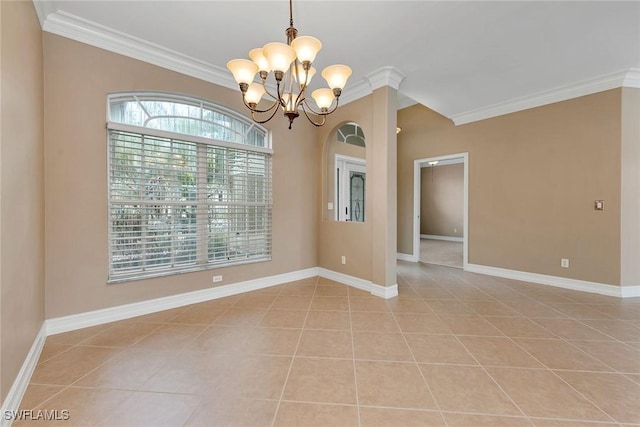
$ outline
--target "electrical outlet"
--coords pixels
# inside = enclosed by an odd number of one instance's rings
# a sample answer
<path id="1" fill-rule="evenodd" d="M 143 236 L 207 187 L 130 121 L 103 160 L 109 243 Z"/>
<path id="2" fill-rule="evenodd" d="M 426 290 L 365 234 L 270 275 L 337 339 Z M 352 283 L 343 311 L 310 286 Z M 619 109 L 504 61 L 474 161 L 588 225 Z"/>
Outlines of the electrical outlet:
<path id="1" fill-rule="evenodd" d="M 344 266 L 346 263 L 346 256 L 342 256 L 341 258 L 341 262 Z"/>
<path id="2" fill-rule="evenodd" d="M 457 233 L 457 228 L 455 228 L 453 229 L 454 233 Z"/>
<path id="3" fill-rule="evenodd" d="M 221 275 L 217 276 L 213 276 L 213 281 L 214 283 L 219 282 L 221 282 L 223 280 L 223 276 Z"/>
<path id="4" fill-rule="evenodd" d="M 561 259 L 561 267 L 564 268 L 569 268 L 569 259 Z"/>

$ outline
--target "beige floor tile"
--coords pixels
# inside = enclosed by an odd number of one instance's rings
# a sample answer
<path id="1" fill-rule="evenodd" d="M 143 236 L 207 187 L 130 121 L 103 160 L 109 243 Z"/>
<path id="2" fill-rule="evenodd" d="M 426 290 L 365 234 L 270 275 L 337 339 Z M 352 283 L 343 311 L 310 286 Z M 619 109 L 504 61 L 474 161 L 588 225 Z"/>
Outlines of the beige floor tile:
<path id="1" fill-rule="evenodd" d="M 101 347 L 78 346 L 60 354 L 37 366 L 30 381 L 35 384 L 64 385 L 70 385 L 85 375 L 115 356 L 121 351 L 120 349 Z"/>
<path id="2" fill-rule="evenodd" d="M 303 329 L 260 328 L 250 329 L 251 331 L 245 342 L 249 345 L 246 346 L 248 354 L 282 355 L 280 356 L 293 356 L 301 334 Z"/>
<path id="3" fill-rule="evenodd" d="M 424 411 L 382 408 L 360 407 L 360 423 L 361 427 L 423 427 L 427 426 L 431 427 L 442 426 L 446 426 L 442 417 L 437 411 Z"/>
<path id="4" fill-rule="evenodd" d="M 388 300 L 387 304 L 393 312 L 400 313 L 428 313 L 433 314 L 433 312 L 427 304 L 427 303 L 420 299 L 405 299 L 393 298 L 395 299 Z"/>
<path id="5" fill-rule="evenodd" d="M 348 286 L 341 284 L 336 283 L 332 285 L 318 284 L 315 292 L 314 296 L 349 296 Z"/>
<path id="6" fill-rule="evenodd" d="M 586 319 L 611 319 L 611 317 L 606 314 L 585 305 L 576 303 L 561 303 L 559 304 L 549 304 L 549 306 L 555 310 L 560 312 L 571 318 L 583 320 Z"/>
<path id="7" fill-rule="evenodd" d="M 592 328 L 576 320 L 570 319 L 535 319 L 536 323 L 560 337 L 566 339 L 581 340 L 613 341 L 612 337 L 607 336 Z"/>
<path id="8" fill-rule="evenodd" d="M 559 420 L 545 419 L 531 418 L 531 422 L 537 427 L 608 427 L 619 426 L 619 424 L 615 423 L 593 422 L 575 421 Z"/>
<path id="9" fill-rule="evenodd" d="M 316 286 L 315 284 L 298 284 L 295 283 L 283 285 L 281 292 L 278 296 L 306 296 L 310 297 L 314 295 Z"/>
<path id="10" fill-rule="evenodd" d="M 524 318 L 500 317 L 485 317 L 485 319 L 507 336 L 513 338 L 519 337 L 526 338 L 558 338 L 557 336 L 528 319 Z"/>
<path id="11" fill-rule="evenodd" d="M 516 417 L 503 417 L 497 416 L 477 415 L 467 414 L 445 413 L 444 416 L 449 427 L 532 427 L 532 425 L 526 418 Z"/>
<path id="12" fill-rule="evenodd" d="M 66 351 L 72 348 L 72 345 L 56 344 L 50 343 L 48 339 L 47 339 L 38 360 L 38 364 L 42 363 L 61 353 Z"/>
<path id="13" fill-rule="evenodd" d="M 620 372 L 629 373 L 640 373 L 640 351 L 623 343 L 615 342 L 591 341 L 570 341 L 571 344 L 579 348 L 608 366 Z"/>
<path id="14" fill-rule="evenodd" d="M 164 324 L 133 345 L 133 348 L 142 348 L 160 350 L 178 350 L 182 348 L 189 342 L 193 340 L 208 327 L 204 325 L 165 324 Z"/>
<path id="15" fill-rule="evenodd" d="M 622 375 L 618 374 L 558 371 L 556 373 L 614 419 L 615 421 L 625 423 L 633 423 L 640 424 L 640 385 L 634 382 Z"/>
<path id="16" fill-rule="evenodd" d="M 391 313 L 367 312 L 351 312 L 351 323 L 354 331 L 367 331 L 390 332 L 400 332 L 400 328 L 398 326 L 394 317 Z"/>
<path id="17" fill-rule="evenodd" d="M 549 307 L 531 300 L 532 301 L 505 301 L 504 303 L 514 310 L 527 317 L 535 319 L 542 318 L 567 318 L 567 316 Z"/>
<path id="18" fill-rule="evenodd" d="M 509 338 L 488 337 L 462 336 L 458 338 L 466 348 L 477 360 L 481 365 L 490 366 L 520 367 L 531 368 L 540 368 L 544 367 L 529 354 L 521 348 Z"/>
<path id="19" fill-rule="evenodd" d="M 393 313 L 402 331 L 406 333 L 420 333 L 443 334 L 450 334 L 451 332 L 447 326 L 442 322 L 438 316 L 430 314 L 408 313 Z"/>
<path id="20" fill-rule="evenodd" d="M 433 312 L 439 315 L 474 315 L 475 313 L 468 305 L 461 301 L 455 300 L 437 300 L 433 301 L 427 300 L 426 302 L 427 304 Z"/>
<path id="21" fill-rule="evenodd" d="M 210 307 L 195 305 L 190 307 L 182 313 L 171 319 L 170 323 L 186 324 L 207 325 L 212 323 L 228 309 L 228 307 Z"/>
<path id="22" fill-rule="evenodd" d="M 411 353 L 401 333 L 364 332 L 353 332 L 353 339 L 355 355 L 355 359 L 370 360 L 401 361 L 414 361 Z"/>
<path id="23" fill-rule="evenodd" d="M 274 424 L 275 427 L 308 427 L 325 426 L 358 427 L 358 411 L 356 406 L 303 403 L 293 402 L 281 402 Z"/>
<path id="24" fill-rule="evenodd" d="M 148 323 L 129 323 L 125 324 L 118 324 L 84 341 L 83 345 L 101 346 L 110 347 L 118 347 L 123 348 L 128 347 L 138 342 L 155 330 L 162 326 L 158 324 Z"/>
<path id="25" fill-rule="evenodd" d="M 20 403 L 20 410 L 33 410 L 47 400 L 54 396 L 65 388 L 64 386 L 30 384 L 27 389 Z"/>
<path id="26" fill-rule="evenodd" d="M 609 371 L 611 369 L 600 361 L 592 357 L 563 340 L 532 339 L 516 338 L 515 342 L 547 367 L 553 369 L 569 369 L 595 371 Z"/>
<path id="27" fill-rule="evenodd" d="M 163 324 L 168 322 L 182 313 L 187 310 L 190 306 L 185 306 L 172 309 L 135 317 L 121 321 L 120 323 L 126 323 L 130 322 L 135 323 L 158 323 Z"/>
<path id="28" fill-rule="evenodd" d="M 281 295 L 279 295 L 272 304 L 271 309 L 289 309 L 302 310 L 307 311 L 311 305 L 312 296 Z"/>
<path id="29" fill-rule="evenodd" d="M 496 301 L 467 301 L 466 304 L 477 314 L 485 316 L 499 316 L 518 317 L 522 315 L 506 305 Z"/>
<path id="30" fill-rule="evenodd" d="M 250 349 L 251 344 L 250 340 L 253 335 L 256 328 L 250 327 L 242 327 L 219 325 L 214 324 L 208 327 L 199 335 L 193 340 L 188 343 L 184 348 L 188 350 L 205 351 L 211 354 L 246 354 Z"/>
<path id="31" fill-rule="evenodd" d="M 640 341 L 640 328 L 635 325 L 634 322 L 615 320 L 582 320 L 583 323 L 609 336 L 624 342 L 636 342 Z"/>
<path id="32" fill-rule="evenodd" d="M 276 295 L 269 294 L 265 295 L 260 295 L 253 292 L 248 292 L 250 293 L 243 294 L 241 298 L 234 304 L 233 308 L 252 309 L 269 309 L 276 299 Z"/>
<path id="33" fill-rule="evenodd" d="M 283 400 L 294 401 L 349 404 L 356 404 L 356 394 L 353 360 L 344 360 L 313 358 L 304 358 L 296 357 L 291 368 L 283 396 Z"/>
<path id="34" fill-rule="evenodd" d="M 280 399 L 291 364 L 291 357 L 256 355 L 233 359 L 231 369 L 223 370 L 219 389 L 225 396 L 255 399 Z"/>
<path id="35" fill-rule="evenodd" d="M 500 415 L 522 415 L 518 409 L 485 372 L 481 367 L 442 365 L 422 365 L 420 367 L 438 405 L 441 410 L 450 411 L 469 412 Z"/>
<path id="36" fill-rule="evenodd" d="M 445 289 L 441 287 L 436 285 L 437 286 L 419 287 L 421 288 L 414 287 L 415 293 L 428 302 L 431 302 L 431 300 L 455 300 L 455 297 L 449 292 Z"/>
<path id="37" fill-rule="evenodd" d="M 371 297 L 371 293 L 369 291 L 365 291 L 351 286 L 347 286 L 348 290 L 348 295 L 351 297 Z"/>
<path id="38" fill-rule="evenodd" d="M 132 392 L 128 391 L 91 389 L 70 387 L 60 392 L 50 399 L 45 402 L 36 409 L 43 410 L 57 410 L 59 411 L 68 410 L 69 419 L 56 422 L 47 422 L 47 425 L 72 426 L 81 426 L 94 425 L 109 415 L 113 413 L 131 396 Z M 30 425 L 44 425 L 39 422 Z"/>
<path id="39" fill-rule="evenodd" d="M 257 326 L 262 320 L 267 311 L 266 309 L 258 309 L 236 308 L 234 307 L 229 309 L 214 321 L 214 325 L 239 326 Z"/>
<path id="40" fill-rule="evenodd" d="M 79 344 L 98 334 L 112 327 L 112 324 L 105 324 L 96 326 L 58 334 L 48 336 L 45 343 L 52 345 L 67 345 L 71 346 Z"/>
<path id="41" fill-rule="evenodd" d="M 343 283 L 330 279 L 323 277 L 318 277 L 317 284 L 319 286 L 337 286 L 346 287 Z"/>
<path id="42" fill-rule="evenodd" d="M 405 337 L 411 349 L 416 360 L 421 363 L 437 363 L 458 364 L 477 365 L 477 363 L 460 342 L 452 335 L 405 334 Z"/>
<path id="43" fill-rule="evenodd" d="M 316 311 L 320 310 L 341 311 L 349 311 L 349 298 L 344 296 L 331 297 L 331 296 L 326 297 L 318 296 L 319 297 L 314 296 L 311 305 L 310 309 Z"/>
<path id="44" fill-rule="evenodd" d="M 604 421 L 612 421 L 608 416 L 579 394 L 551 372 L 546 370 L 538 370 L 507 368 L 487 368 L 489 373 L 515 402 L 527 416 L 568 419 L 575 420 Z"/>
<path id="45" fill-rule="evenodd" d="M 386 300 L 373 296 L 367 297 L 350 297 L 350 310 L 353 312 L 389 312 L 390 310 Z"/>
<path id="46" fill-rule="evenodd" d="M 73 385 L 84 387 L 121 389 L 126 390 L 137 390 L 154 374 L 162 367 L 172 361 L 175 354 L 174 352 L 161 352 L 156 350 L 140 349 L 126 349 L 79 380 Z"/>
<path id="47" fill-rule="evenodd" d="M 104 427 L 117 426 L 121 427 L 132 426 L 173 426 L 182 425 L 187 421 L 198 405 L 201 399 L 199 396 L 157 393 L 136 392 L 130 398 L 108 417 L 102 421 L 99 425 Z"/>
<path id="48" fill-rule="evenodd" d="M 350 330 L 351 326 L 350 321 L 350 316 L 348 312 L 336 311 L 309 311 L 305 325 L 305 329 L 320 329 L 343 330 Z"/>
<path id="49" fill-rule="evenodd" d="M 435 409 L 436 407 L 432 397 L 415 363 L 356 361 L 356 369 L 357 389 L 360 405 L 390 407 L 410 409 Z"/>
<path id="50" fill-rule="evenodd" d="M 352 338 L 350 331 L 326 330 L 305 330 L 302 335 L 296 354 L 298 356 L 321 357 L 346 358 L 353 358 Z"/>
<path id="51" fill-rule="evenodd" d="M 261 327 L 293 328 L 303 328 L 307 315 L 307 310 L 290 310 L 270 309 L 265 315 L 259 325 Z"/>
<path id="52" fill-rule="evenodd" d="M 270 426 L 277 409 L 278 401 L 274 400 L 241 399 L 215 398 L 209 398 L 203 400 L 193 413 L 185 425 L 185 427 L 197 427 L 226 426 L 245 427 L 266 426 Z"/>
<path id="53" fill-rule="evenodd" d="M 640 384 L 640 374 L 625 374 L 625 376 L 638 384 Z"/>
<path id="54" fill-rule="evenodd" d="M 473 316 L 439 316 L 445 325 L 455 334 L 462 335 L 498 336 L 504 336 L 501 332 L 490 324 L 490 323 L 480 316 L 477 315 Z"/>

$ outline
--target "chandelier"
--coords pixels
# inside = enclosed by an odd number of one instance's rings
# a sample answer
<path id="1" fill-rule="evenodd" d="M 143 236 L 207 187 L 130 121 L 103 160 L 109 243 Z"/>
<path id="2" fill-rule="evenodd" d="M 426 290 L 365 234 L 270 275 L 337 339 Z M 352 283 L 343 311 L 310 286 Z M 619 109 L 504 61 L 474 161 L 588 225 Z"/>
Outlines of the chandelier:
<path id="1" fill-rule="evenodd" d="M 250 110 L 252 119 L 258 123 L 266 123 L 274 117 L 278 107 L 282 108 L 291 128 L 293 120 L 299 116 L 301 111 L 314 126 L 323 126 L 327 116 L 337 109 L 340 95 L 352 71 L 347 65 L 332 65 L 325 68 L 321 74 L 330 88 L 317 89 L 310 94 L 318 108 L 312 107 L 307 97 L 307 89 L 316 71 L 312 64 L 322 45 L 318 39 L 310 36 L 297 36 L 297 30 L 293 27 L 292 0 L 289 0 L 290 19 L 289 26 L 286 30 L 287 43 L 272 42 L 248 52 L 251 59 L 235 59 L 228 62 L 227 67 L 232 73 L 240 88 L 245 106 Z M 265 93 L 272 99 L 271 105 L 266 108 L 257 108 Z M 272 71 L 276 89 L 274 94 L 267 84 L 267 80 Z M 260 82 L 254 82 L 255 73 L 259 74 Z"/>

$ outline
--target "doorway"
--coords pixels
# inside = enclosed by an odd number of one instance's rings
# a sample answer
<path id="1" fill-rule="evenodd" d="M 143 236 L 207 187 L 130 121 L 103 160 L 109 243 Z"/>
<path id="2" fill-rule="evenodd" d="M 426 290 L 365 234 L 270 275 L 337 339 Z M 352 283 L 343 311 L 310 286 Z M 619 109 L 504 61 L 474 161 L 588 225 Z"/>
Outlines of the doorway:
<path id="1" fill-rule="evenodd" d="M 414 211 L 413 244 L 413 262 L 425 262 L 466 269 L 468 261 L 468 153 L 459 153 L 450 155 L 420 159 L 414 161 Z M 438 167 L 462 164 L 462 216 L 461 225 L 454 225 L 449 232 L 433 232 L 435 234 L 421 233 L 421 223 L 423 200 L 423 170 L 429 170 L 433 177 Z M 458 232 L 458 227 L 462 228 L 461 233 Z"/>

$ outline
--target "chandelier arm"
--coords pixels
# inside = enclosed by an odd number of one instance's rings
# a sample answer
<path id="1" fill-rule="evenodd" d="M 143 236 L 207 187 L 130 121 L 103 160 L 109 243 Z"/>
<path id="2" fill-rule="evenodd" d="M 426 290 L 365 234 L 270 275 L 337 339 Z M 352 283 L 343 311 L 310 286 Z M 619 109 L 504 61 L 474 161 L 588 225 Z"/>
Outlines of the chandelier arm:
<path id="1" fill-rule="evenodd" d="M 301 103 L 304 111 L 304 109 L 305 105 L 307 109 L 308 109 L 314 114 L 320 116 L 326 116 L 332 113 L 337 110 L 338 106 L 339 98 L 335 98 L 336 102 L 334 106 L 330 110 L 324 111 L 319 112 L 315 110 L 314 109 L 308 102 Z M 303 100 L 306 101 L 306 98 Z"/>
<path id="2" fill-rule="evenodd" d="M 243 97 L 243 102 L 246 107 L 251 111 L 257 113 L 265 113 L 270 111 L 278 106 L 279 104 L 275 99 L 273 103 L 269 108 L 263 110 L 252 107 L 246 101 L 245 97 Z"/>
<path id="3" fill-rule="evenodd" d="M 319 127 L 324 125 L 326 121 L 326 114 L 318 114 L 314 112 L 317 115 L 323 118 L 321 122 L 317 122 L 312 119 L 308 113 L 305 107 L 305 104 L 300 104 L 301 108 L 310 123 L 312 123 L 314 126 Z"/>
<path id="4" fill-rule="evenodd" d="M 271 107 L 273 108 L 273 112 L 271 113 L 267 119 L 263 120 L 258 120 L 255 115 L 256 111 L 255 113 L 252 109 L 251 112 L 251 117 L 256 123 L 261 124 L 267 123 L 269 121 L 275 116 L 275 113 L 279 110 L 276 108 Z M 274 106 L 276 106 L 279 104 L 275 103 L 274 102 Z"/>

